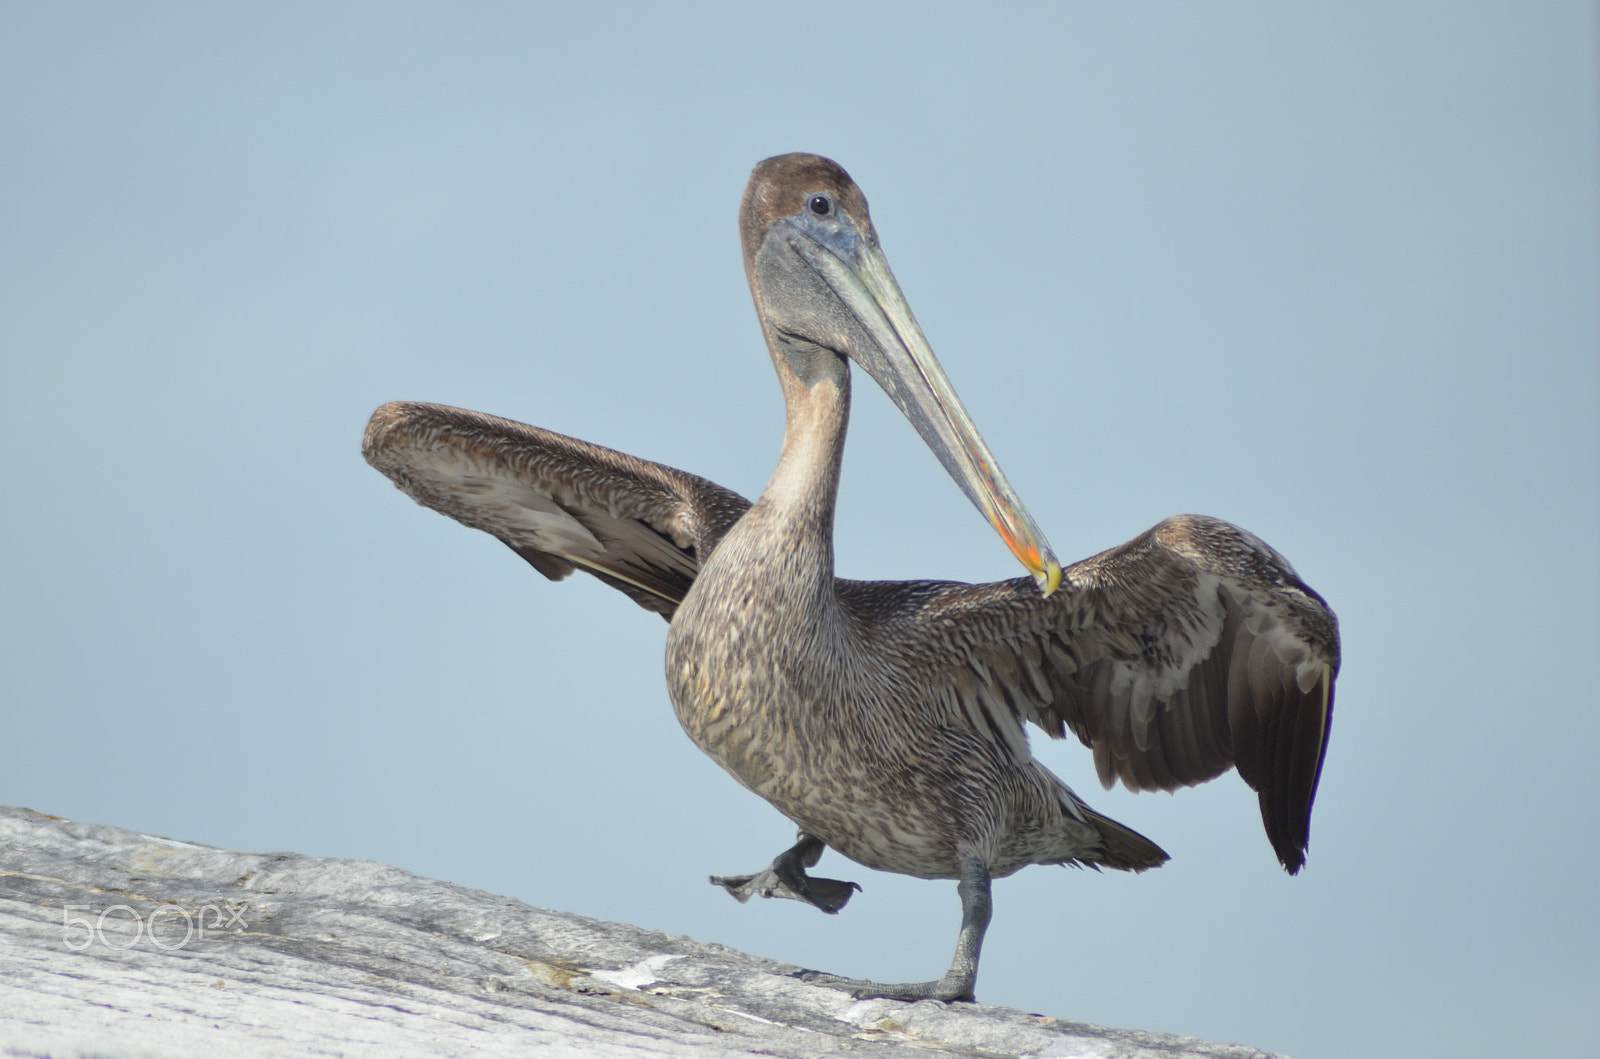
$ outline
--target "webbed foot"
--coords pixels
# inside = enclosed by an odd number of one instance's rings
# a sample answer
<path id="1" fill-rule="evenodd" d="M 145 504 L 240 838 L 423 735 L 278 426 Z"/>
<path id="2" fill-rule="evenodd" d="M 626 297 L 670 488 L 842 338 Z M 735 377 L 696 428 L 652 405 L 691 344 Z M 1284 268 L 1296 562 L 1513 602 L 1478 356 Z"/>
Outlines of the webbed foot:
<path id="1" fill-rule="evenodd" d="M 808 876 L 802 871 L 792 878 L 786 878 L 772 866 L 756 874 L 726 877 L 711 876 L 709 881 L 722 887 L 743 904 L 752 896 L 786 898 L 802 901 L 812 905 L 829 914 L 836 914 L 847 902 L 854 891 L 860 890 L 859 884 L 824 878 Z"/>
<path id="2" fill-rule="evenodd" d="M 804 869 L 817 863 L 825 846 L 820 840 L 803 832 L 796 845 L 778 856 L 769 867 L 755 874 L 725 877 L 711 876 L 709 881 L 722 887 L 743 904 L 752 896 L 787 898 L 808 903 L 828 914 L 835 914 L 845 906 L 853 892 L 861 890 L 860 884 L 807 875 Z"/>
<path id="3" fill-rule="evenodd" d="M 810 970 L 800 972 L 793 976 L 805 982 L 842 991 L 858 999 L 884 998 L 911 1001 L 931 999 L 947 1002 L 972 1001 L 974 997 L 975 976 L 948 975 L 936 981 L 901 983 L 882 983 L 861 979 L 853 979 Z"/>
<path id="4" fill-rule="evenodd" d="M 950 967 L 942 978 L 934 981 L 902 983 L 881 983 L 868 980 L 847 978 L 810 970 L 802 971 L 793 976 L 805 982 L 842 991 L 858 999 L 885 998 L 911 1001 L 933 999 L 947 1001 L 973 1001 L 981 945 L 990 919 L 992 906 L 990 875 L 985 863 L 978 855 L 968 854 L 961 858 L 958 892 L 962 903 L 962 923 Z"/>

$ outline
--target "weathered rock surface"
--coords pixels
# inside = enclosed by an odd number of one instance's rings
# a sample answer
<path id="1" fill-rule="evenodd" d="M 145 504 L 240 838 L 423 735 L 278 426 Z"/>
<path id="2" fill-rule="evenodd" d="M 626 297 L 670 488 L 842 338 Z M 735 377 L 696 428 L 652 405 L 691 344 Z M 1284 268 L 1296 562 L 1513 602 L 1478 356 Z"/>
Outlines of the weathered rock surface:
<path id="1" fill-rule="evenodd" d="M 0 1055 L 128 1057 L 511 1055 L 539 1054 L 633 1057 L 768 1055 L 801 1058 L 848 1052 L 882 1054 L 896 1048 L 959 1056 L 1057 1056 L 1270 1059 L 1255 1049 L 1072 1023 L 987 1005 L 861 1001 L 786 976 L 797 968 L 714 945 L 543 909 L 366 861 L 227 851 L 0 807 Z"/>

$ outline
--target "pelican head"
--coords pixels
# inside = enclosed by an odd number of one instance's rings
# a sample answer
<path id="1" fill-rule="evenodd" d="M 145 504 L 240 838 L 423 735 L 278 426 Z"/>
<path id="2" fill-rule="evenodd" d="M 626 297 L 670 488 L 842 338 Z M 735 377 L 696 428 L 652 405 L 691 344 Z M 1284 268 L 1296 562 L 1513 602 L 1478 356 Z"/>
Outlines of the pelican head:
<path id="1" fill-rule="evenodd" d="M 1061 569 L 1045 538 L 1007 481 L 928 344 L 880 248 L 863 193 L 840 165 L 821 156 L 796 153 L 766 159 L 753 170 L 743 201 L 740 220 L 747 275 L 773 358 L 807 388 L 829 379 L 842 391 L 849 360 L 862 367 L 899 407 L 965 494 L 986 518 L 1048 596 L 1059 585 Z"/>

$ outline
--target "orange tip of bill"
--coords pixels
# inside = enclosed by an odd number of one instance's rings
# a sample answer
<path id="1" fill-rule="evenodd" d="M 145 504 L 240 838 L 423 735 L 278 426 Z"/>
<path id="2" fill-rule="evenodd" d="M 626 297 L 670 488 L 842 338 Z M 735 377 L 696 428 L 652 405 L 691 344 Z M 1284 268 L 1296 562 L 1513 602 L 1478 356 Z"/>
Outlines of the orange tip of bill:
<path id="1" fill-rule="evenodd" d="M 1031 539 L 1019 540 L 1004 524 L 997 521 L 997 525 L 1006 544 L 1032 575 L 1044 596 L 1048 597 L 1059 587 L 1062 577 L 1062 568 L 1047 546 L 1042 548 Z"/>

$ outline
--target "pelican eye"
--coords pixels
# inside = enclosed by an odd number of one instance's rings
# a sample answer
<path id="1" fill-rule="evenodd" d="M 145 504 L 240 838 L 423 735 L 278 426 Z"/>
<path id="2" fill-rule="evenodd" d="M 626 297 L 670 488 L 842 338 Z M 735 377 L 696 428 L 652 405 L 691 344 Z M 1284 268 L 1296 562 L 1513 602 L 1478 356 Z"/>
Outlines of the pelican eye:
<path id="1" fill-rule="evenodd" d="M 819 216 L 826 217 L 832 214 L 834 210 L 834 203 L 831 197 L 825 194 L 818 193 L 808 197 L 807 206 L 811 212 Z"/>

